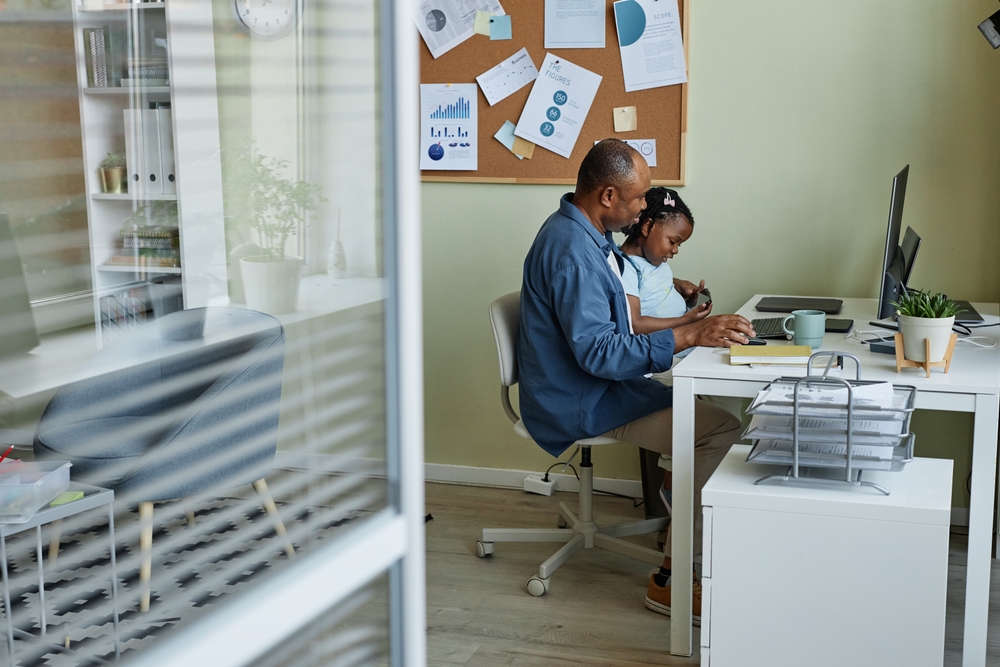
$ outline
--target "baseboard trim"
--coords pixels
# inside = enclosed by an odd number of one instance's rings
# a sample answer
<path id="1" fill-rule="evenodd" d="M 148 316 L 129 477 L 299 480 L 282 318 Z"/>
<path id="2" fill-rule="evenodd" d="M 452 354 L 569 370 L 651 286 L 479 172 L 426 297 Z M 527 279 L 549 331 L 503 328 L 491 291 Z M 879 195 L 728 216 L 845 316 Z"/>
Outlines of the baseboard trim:
<path id="1" fill-rule="evenodd" d="M 443 464 L 425 463 L 425 481 L 462 485 L 521 489 L 526 475 L 539 474 L 544 471 L 489 468 Z M 287 469 L 305 469 L 333 473 L 358 473 L 369 474 L 371 470 L 381 468 L 383 464 L 373 459 L 361 457 L 343 457 L 325 454 L 311 454 L 289 451 L 277 451 L 276 467 Z M 594 479 L 595 490 L 609 492 L 635 498 L 643 498 L 641 481 L 598 477 Z M 579 492 L 579 483 L 574 475 L 550 473 L 550 478 L 557 480 L 557 491 Z"/>

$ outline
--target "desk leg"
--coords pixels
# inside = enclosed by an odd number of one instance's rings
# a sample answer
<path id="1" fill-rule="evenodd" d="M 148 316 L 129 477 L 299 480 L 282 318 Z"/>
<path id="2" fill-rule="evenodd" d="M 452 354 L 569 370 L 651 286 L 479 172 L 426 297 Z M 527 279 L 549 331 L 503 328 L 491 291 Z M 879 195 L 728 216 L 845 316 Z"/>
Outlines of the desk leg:
<path id="1" fill-rule="evenodd" d="M 693 566 L 693 510 L 695 405 L 692 378 L 675 377 L 673 388 L 673 499 L 671 537 L 671 635 L 670 654 L 684 656 L 692 656 L 692 581 L 691 574 Z"/>
<path id="2" fill-rule="evenodd" d="M 15 665 L 14 639 L 13 630 L 14 624 L 10 596 L 5 536 L 0 535 L 0 571 L 2 571 L 3 595 L 4 609 L 7 621 L 7 636 L 10 665 Z"/>
<path id="3" fill-rule="evenodd" d="M 992 519 L 996 478 L 998 422 L 1000 414 L 1000 400 L 996 395 L 976 395 L 976 409 L 974 417 L 973 452 L 969 528 L 965 621 L 963 643 L 963 667 L 983 667 L 986 663 L 986 649 L 989 603 L 991 565 Z"/>

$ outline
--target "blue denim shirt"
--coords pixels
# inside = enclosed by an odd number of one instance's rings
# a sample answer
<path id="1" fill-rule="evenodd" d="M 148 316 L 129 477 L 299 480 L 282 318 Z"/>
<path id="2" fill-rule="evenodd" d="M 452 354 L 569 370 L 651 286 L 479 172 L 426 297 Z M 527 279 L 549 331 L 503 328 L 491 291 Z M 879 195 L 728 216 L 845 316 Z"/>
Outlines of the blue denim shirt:
<path id="1" fill-rule="evenodd" d="M 572 202 L 572 193 L 563 196 L 559 210 L 551 215 L 539 231 L 525 259 L 521 294 L 518 348 L 519 394 L 522 419 L 533 439 L 549 453 L 558 456 L 577 439 L 596 436 L 673 404 L 671 389 L 643 375 L 670 369 L 675 344 L 672 330 L 666 330 L 647 335 L 631 335 L 626 297 L 621 282 L 608 264 L 608 253 L 613 252 L 621 270 L 623 262 L 609 232 L 603 237 Z"/>

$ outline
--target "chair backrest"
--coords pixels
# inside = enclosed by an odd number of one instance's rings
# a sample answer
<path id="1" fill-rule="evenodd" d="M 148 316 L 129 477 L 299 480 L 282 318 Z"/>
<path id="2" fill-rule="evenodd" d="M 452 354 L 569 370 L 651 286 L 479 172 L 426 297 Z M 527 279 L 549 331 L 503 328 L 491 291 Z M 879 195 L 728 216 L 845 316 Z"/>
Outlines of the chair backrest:
<path id="1" fill-rule="evenodd" d="M 517 353 L 517 343 L 519 323 L 519 311 L 520 291 L 515 291 L 499 297 L 490 304 L 490 317 L 496 345 L 500 369 L 501 382 L 504 387 L 510 387 L 518 382 Z"/>

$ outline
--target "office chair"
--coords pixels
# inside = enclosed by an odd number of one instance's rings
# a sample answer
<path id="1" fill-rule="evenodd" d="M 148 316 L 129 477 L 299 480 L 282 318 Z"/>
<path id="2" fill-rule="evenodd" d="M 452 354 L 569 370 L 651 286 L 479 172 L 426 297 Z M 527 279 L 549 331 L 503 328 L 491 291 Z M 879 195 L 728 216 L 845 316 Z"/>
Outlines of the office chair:
<path id="1" fill-rule="evenodd" d="M 141 612 L 149 609 L 152 554 L 153 502 L 214 493 L 251 483 L 289 557 L 296 555 L 263 478 L 271 471 L 276 450 L 284 353 L 284 327 L 272 316 L 244 309 L 216 307 L 176 311 L 130 331 L 95 354 L 80 371 L 80 378 L 58 389 L 42 415 L 33 441 L 36 460 L 70 460 L 72 478 L 116 491 L 116 502 L 139 505 Z M 55 528 L 48 558 L 53 562 L 59 546 L 59 529 Z"/>
<path id="2" fill-rule="evenodd" d="M 580 453 L 579 517 L 564 502 L 560 502 L 556 529 L 492 528 L 483 529 L 481 539 L 476 544 L 477 556 L 481 558 L 494 555 L 494 542 L 561 542 L 566 544 L 540 565 L 538 576 L 527 580 L 528 593 L 537 597 L 543 595 L 549 588 L 549 577 L 577 551 L 598 547 L 656 565 L 661 565 L 664 556 L 662 552 L 636 545 L 618 538 L 664 530 L 669 522 L 666 517 L 600 527 L 593 518 L 593 467 L 591 461 L 591 448 L 620 442 L 612 438 L 600 436 L 575 441 Z M 510 401 L 510 387 L 518 383 L 517 348 L 520 292 L 512 292 L 493 301 L 490 306 L 490 315 L 500 365 L 501 387 L 501 401 L 506 414 L 514 424 L 514 432 L 522 438 L 532 439 Z"/>

